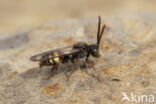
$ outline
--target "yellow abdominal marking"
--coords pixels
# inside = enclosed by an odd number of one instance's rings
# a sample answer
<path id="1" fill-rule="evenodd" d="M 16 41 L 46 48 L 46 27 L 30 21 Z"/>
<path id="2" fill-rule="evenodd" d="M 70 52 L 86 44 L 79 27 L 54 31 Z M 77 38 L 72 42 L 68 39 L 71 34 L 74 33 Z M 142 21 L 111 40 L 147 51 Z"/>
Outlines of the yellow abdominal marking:
<path id="1" fill-rule="evenodd" d="M 55 62 L 59 62 L 59 57 L 57 57 L 55 58 L 54 59 Z"/>
<path id="2" fill-rule="evenodd" d="M 56 52 L 55 51 L 54 56 L 58 56 L 60 55 Z"/>
<path id="3" fill-rule="evenodd" d="M 53 60 L 51 59 L 48 61 L 51 63 L 53 63 Z"/>
<path id="4" fill-rule="evenodd" d="M 58 63 L 59 61 L 59 57 L 57 56 L 59 56 L 58 52 L 54 52 L 54 58 L 55 56 L 54 61 Z"/>

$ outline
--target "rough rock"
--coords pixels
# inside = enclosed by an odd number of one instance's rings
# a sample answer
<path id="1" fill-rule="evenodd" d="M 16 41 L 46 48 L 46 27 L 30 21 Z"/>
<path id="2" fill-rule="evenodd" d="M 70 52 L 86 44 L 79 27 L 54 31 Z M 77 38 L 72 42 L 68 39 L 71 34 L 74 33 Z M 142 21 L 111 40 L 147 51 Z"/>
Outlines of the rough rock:
<path id="1" fill-rule="evenodd" d="M 156 97 L 156 37 L 156 20 L 155 22 L 156 15 L 147 13 L 145 14 L 121 15 L 114 17 L 110 17 L 102 16 L 102 23 L 106 24 L 106 29 L 100 45 L 101 52 L 101 56 L 99 59 L 91 58 L 95 63 L 96 68 L 102 81 L 100 83 L 97 79 L 97 74 L 89 67 L 85 68 L 79 67 L 72 75 L 69 81 L 67 81 L 67 77 L 71 70 L 72 65 L 70 63 L 65 65 L 61 65 L 57 71 L 49 80 L 42 79 L 47 76 L 50 70 L 50 67 L 39 68 L 37 63 L 31 62 L 30 59 L 31 56 L 48 50 L 53 49 L 59 48 L 73 44 L 79 41 L 84 41 L 88 43 L 92 43 L 96 42 L 97 22 L 98 21 L 97 17 L 90 18 L 86 19 L 75 20 L 71 19 L 59 21 L 55 21 L 44 24 L 30 30 L 19 32 L 14 35 L 6 35 L 9 37 L 0 37 L 0 104 L 121 104 L 122 94 L 123 92 L 128 94 L 133 93 L 137 95 L 153 95 Z M 128 103 L 133 103 L 131 102 L 124 101 Z"/>

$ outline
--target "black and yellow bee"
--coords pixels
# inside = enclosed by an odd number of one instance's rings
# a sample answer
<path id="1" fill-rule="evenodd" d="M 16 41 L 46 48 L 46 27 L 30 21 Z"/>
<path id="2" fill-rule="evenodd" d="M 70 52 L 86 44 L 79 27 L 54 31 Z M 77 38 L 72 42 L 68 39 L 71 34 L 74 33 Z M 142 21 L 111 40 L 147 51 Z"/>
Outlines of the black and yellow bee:
<path id="1" fill-rule="evenodd" d="M 100 41 L 103 35 L 105 27 L 105 23 L 104 26 L 103 24 L 102 31 L 100 30 L 101 28 L 101 19 L 99 15 L 98 29 L 97 36 L 97 43 L 95 44 L 88 45 L 87 43 L 83 42 L 79 42 L 71 46 L 70 46 L 63 48 L 52 50 L 39 54 L 35 55 L 30 58 L 32 62 L 33 61 L 39 61 L 39 65 L 40 67 L 45 66 L 53 66 L 51 70 L 52 74 L 55 70 L 57 70 L 59 63 L 64 63 L 62 64 L 69 62 L 75 63 L 74 64 L 74 66 L 76 66 L 76 64 L 77 60 L 81 58 L 85 58 L 86 59 L 86 63 L 90 66 L 96 71 L 96 70 L 93 66 L 88 60 L 88 59 L 91 54 L 94 58 L 95 57 L 99 58 L 100 56 L 99 47 Z M 74 67 L 73 67 L 71 72 L 67 80 L 69 80 L 69 79 L 71 75 L 74 70 L 75 67 Z M 50 73 L 50 76 L 48 78 L 52 75 Z"/>

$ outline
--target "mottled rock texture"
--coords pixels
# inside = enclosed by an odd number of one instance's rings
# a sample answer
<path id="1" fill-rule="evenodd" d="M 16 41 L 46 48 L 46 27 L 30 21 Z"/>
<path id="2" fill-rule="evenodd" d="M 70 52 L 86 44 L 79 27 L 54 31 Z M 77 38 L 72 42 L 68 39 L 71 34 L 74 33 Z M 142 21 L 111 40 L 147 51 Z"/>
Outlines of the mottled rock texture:
<path id="1" fill-rule="evenodd" d="M 50 79 L 46 80 L 42 79 L 47 76 L 51 68 L 49 67 L 38 68 L 38 63 L 31 62 L 29 59 L 32 55 L 48 50 L 62 47 L 70 45 L 75 43 L 79 41 L 84 41 L 88 43 L 92 43 L 96 42 L 97 24 L 98 20 L 97 17 L 90 18 L 77 20 L 70 19 L 66 20 L 50 22 L 39 26 L 30 30 L 24 30 L 14 34 L 15 35 L 10 34 L 0 37 L 0 104 L 121 104 L 122 94 L 124 92 L 128 94 L 132 92 L 137 95 L 156 95 L 156 24 L 156 15 L 148 13 L 143 14 L 123 15 L 112 17 L 101 16 L 102 18 L 102 22 L 106 24 L 106 29 L 100 45 L 101 51 L 101 56 L 98 60 L 92 57 L 90 59 L 94 61 L 98 73 L 101 78 L 102 82 L 98 82 L 96 73 L 89 67 L 85 68 L 78 67 L 78 68 L 72 75 L 69 81 L 67 81 L 67 77 L 71 70 L 72 65 L 70 63 L 65 65 L 61 65 L 57 71 Z M 119 79 L 119 81 L 115 80 L 112 79 Z"/>

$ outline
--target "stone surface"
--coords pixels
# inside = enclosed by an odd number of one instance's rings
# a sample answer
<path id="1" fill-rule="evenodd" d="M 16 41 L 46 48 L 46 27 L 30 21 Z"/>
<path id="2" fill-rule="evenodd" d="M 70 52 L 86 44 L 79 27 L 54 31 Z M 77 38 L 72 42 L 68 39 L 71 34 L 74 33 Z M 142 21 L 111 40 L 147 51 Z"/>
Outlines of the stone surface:
<path id="1" fill-rule="evenodd" d="M 96 70 L 100 75 L 102 81 L 100 83 L 97 79 L 97 74 L 90 68 L 78 68 L 72 75 L 69 81 L 67 83 L 67 77 L 71 70 L 72 65 L 70 63 L 65 65 L 61 65 L 57 71 L 50 79 L 46 80 L 42 79 L 47 76 L 51 68 L 49 67 L 38 68 L 38 63 L 31 62 L 29 59 L 32 55 L 51 49 L 59 48 L 73 44 L 79 41 L 84 41 L 88 43 L 92 43 L 96 42 L 97 22 L 97 17 L 90 18 L 77 20 L 78 19 L 71 19 L 59 21 L 51 22 L 39 26 L 30 30 L 19 32 L 14 35 L 11 34 L 4 37 L 0 37 L 0 99 L 0 104 L 121 104 L 122 94 L 124 92 L 128 94 L 132 92 L 137 95 L 156 95 L 156 69 L 155 71 L 156 63 L 156 20 L 155 22 L 156 15 L 148 13 L 143 14 L 121 15 L 114 17 L 110 17 L 102 16 L 102 23 L 106 24 L 106 29 L 100 45 L 101 51 L 101 58 L 97 59 L 90 57 L 95 63 Z M 120 79 L 114 81 L 111 79 Z"/>

